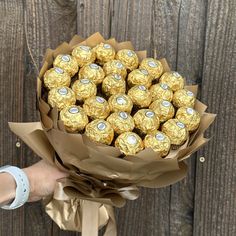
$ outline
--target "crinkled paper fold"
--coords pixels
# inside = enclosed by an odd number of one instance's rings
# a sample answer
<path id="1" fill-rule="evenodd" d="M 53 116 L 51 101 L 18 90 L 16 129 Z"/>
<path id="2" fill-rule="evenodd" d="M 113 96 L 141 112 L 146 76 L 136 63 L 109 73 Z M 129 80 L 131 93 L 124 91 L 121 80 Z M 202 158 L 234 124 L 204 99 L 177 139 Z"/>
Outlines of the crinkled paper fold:
<path id="1" fill-rule="evenodd" d="M 134 156 L 128 156 L 124 158 L 120 158 L 121 153 L 117 148 L 95 143 L 91 141 L 83 134 L 73 134 L 65 132 L 64 126 L 58 119 L 58 112 L 55 108 L 51 110 L 45 99 L 45 91 L 42 85 L 43 81 L 43 76 L 46 70 L 52 67 L 53 60 L 58 54 L 65 53 L 71 53 L 72 49 L 78 45 L 83 45 L 94 46 L 101 42 L 108 42 L 117 50 L 125 48 L 130 49 L 134 49 L 131 42 L 123 42 L 119 43 L 113 38 L 106 41 L 98 32 L 86 39 L 84 39 L 76 34 L 69 43 L 63 43 L 54 50 L 48 49 L 46 53 L 43 66 L 37 79 L 37 104 L 41 118 L 40 122 L 28 123 L 9 123 L 10 129 L 18 136 L 38 155 L 43 159 L 63 170 L 69 172 L 70 176 L 67 178 L 59 180 L 53 196 L 51 196 L 44 200 L 46 211 L 53 220 L 57 223 L 59 227 L 66 230 L 81 231 L 83 236 L 91 236 L 96 235 L 99 228 L 107 224 L 105 236 L 116 235 L 116 228 L 114 214 L 112 206 L 119 207 L 125 206 L 125 200 L 134 200 L 138 198 L 139 194 L 138 187 L 160 188 L 174 183 L 184 178 L 187 172 L 187 166 L 184 161 L 188 157 L 209 141 L 204 136 L 205 131 L 215 119 L 215 114 L 206 113 L 207 106 L 197 100 L 195 108 L 201 115 L 201 122 L 199 127 L 190 137 L 186 143 L 177 150 L 172 150 L 167 157 L 163 159 L 150 149 L 146 149 Z M 146 57 L 146 51 L 136 51 L 140 60 Z M 165 59 L 161 59 L 165 71 L 171 71 Z M 197 86 L 186 86 L 186 88 L 197 94 Z"/>

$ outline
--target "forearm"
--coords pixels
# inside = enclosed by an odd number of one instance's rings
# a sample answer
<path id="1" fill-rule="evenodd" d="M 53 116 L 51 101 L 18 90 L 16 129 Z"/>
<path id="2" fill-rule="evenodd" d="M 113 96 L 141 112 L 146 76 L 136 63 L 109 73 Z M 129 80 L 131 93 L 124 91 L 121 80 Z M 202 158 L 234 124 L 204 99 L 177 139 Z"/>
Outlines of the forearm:
<path id="1" fill-rule="evenodd" d="M 16 184 L 14 179 L 10 174 L 6 173 L 1 173 L 0 176 L 0 205 L 3 205 L 8 203 L 12 201 L 15 197 Z"/>

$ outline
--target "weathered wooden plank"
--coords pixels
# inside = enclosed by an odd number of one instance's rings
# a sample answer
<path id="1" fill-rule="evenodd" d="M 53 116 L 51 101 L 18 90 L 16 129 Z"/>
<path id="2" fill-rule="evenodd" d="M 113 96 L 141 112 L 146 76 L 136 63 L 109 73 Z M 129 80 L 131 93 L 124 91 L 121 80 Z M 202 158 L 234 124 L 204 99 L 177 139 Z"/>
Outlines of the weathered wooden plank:
<path id="1" fill-rule="evenodd" d="M 51 0 L 49 1 L 31 1 L 27 0 L 25 4 L 25 36 L 26 40 L 25 45 L 25 65 L 24 90 L 24 100 L 23 105 L 24 117 L 23 115 L 24 121 L 37 121 L 39 118 L 35 108 L 36 100 L 35 92 L 36 84 L 37 70 L 35 66 L 41 67 L 44 54 L 47 48 L 55 48 L 64 41 L 70 40 L 73 35 L 76 34 L 76 1 L 68 1 L 64 0 L 56 1 Z M 27 226 L 24 231 L 24 235 L 72 235 L 77 235 L 74 233 L 61 231 L 50 219 L 45 212 L 41 203 L 34 203 L 25 205 L 25 222 Z M 24 150 L 24 158 L 26 159 L 27 165 L 29 165 L 37 161 L 38 159 L 29 148 L 25 147 Z"/>
<path id="2" fill-rule="evenodd" d="M 236 203 L 235 199 L 236 193 L 236 150 L 235 146 L 236 138 L 236 132 L 235 125 L 236 115 L 234 111 L 236 102 L 235 94 L 236 84 L 236 53 L 236 46 L 235 42 L 236 32 L 235 22 L 236 16 L 236 3 L 232 0 L 221 1 L 208 1 L 207 8 L 206 39 L 205 44 L 202 89 L 202 100 L 209 105 L 209 111 L 218 113 L 217 121 L 215 125 L 210 129 L 209 136 L 215 135 L 209 144 L 200 154 L 205 157 L 205 163 L 197 162 L 194 216 L 194 235 L 212 235 L 216 236 L 221 235 L 236 235 Z"/>
<path id="3" fill-rule="evenodd" d="M 1 107 L 0 118 L 0 143 L 1 147 L 0 152 L 0 166 L 8 164 L 13 165 L 23 166 L 24 162 L 21 158 L 22 154 L 21 150 L 16 148 L 15 143 L 17 142 L 17 138 L 12 134 L 8 128 L 8 121 L 22 121 L 22 115 L 23 85 L 22 80 L 24 73 L 24 61 L 23 57 L 24 53 L 23 46 L 24 37 L 23 24 L 23 7 L 22 2 L 8 1 L 0 1 L 0 8 L 1 17 L 0 26 L 1 31 L 0 36 L 0 73 L 1 77 L 0 82 L 1 91 L 0 96 Z M 24 231 L 24 209 L 22 208 L 14 212 L 8 211 L 0 210 L 0 235 L 7 235 L 11 236 L 18 235 L 23 235 Z"/>

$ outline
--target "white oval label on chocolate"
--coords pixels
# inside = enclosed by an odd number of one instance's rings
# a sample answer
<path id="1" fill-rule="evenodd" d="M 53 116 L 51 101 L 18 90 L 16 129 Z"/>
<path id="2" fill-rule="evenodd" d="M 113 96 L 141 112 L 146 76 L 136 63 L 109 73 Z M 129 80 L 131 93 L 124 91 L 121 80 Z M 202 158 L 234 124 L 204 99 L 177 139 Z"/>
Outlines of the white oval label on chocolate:
<path id="1" fill-rule="evenodd" d="M 88 79 L 82 79 L 79 81 L 83 84 L 89 84 L 90 82 L 90 80 Z"/>
<path id="2" fill-rule="evenodd" d="M 80 45 L 80 49 L 84 50 L 85 51 L 90 51 L 90 47 L 82 45 L 81 47 Z"/>
<path id="3" fill-rule="evenodd" d="M 168 88 L 168 85 L 166 84 L 160 84 L 160 87 L 165 90 L 169 89 Z"/>
<path id="4" fill-rule="evenodd" d="M 193 97 L 194 95 L 191 91 L 187 91 L 187 95 Z"/>
<path id="5" fill-rule="evenodd" d="M 162 141 L 166 138 L 165 137 L 163 134 L 159 133 L 155 135 L 155 137 L 158 141 Z"/>
<path id="6" fill-rule="evenodd" d="M 138 88 L 143 91 L 146 91 L 146 87 L 142 85 L 139 85 Z"/>
<path id="7" fill-rule="evenodd" d="M 169 101 L 164 100 L 163 102 L 162 100 L 162 105 L 165 107 L 170 107 L 170 105 L 171 105 Z"/>
<path id="8" fill-rule="evenodd" d="M 134 55 L 135 54 L 131 51 L 129 50 L 128 49 L 127 54 L 129 57 L 133 57 Z"/>
<path id="9" fill-rule="evenodd" d="M 62 69 L 58 67 L 57 67 L 53 70 L 55 70 L 55 72 L 59 74 L 63 74 L 64 73 L 63 69 Z"/>
<path id="10" fill-rule="evenodd" d="M 97 64 L 93 63 L 91 65 L 90 63 L 90 68 L 93 69 L 98 69 L 99 67 Z"/>
<path id="11" fill-rule="evenodd" d="M 71 107 L 69 110 L 70 113 L 73 114 L 79 113 L 79 109 L 76 107 Z"/>
<path id="12" fill-rule="evenodd" d="M 119 115 L 122 119 L 127 119 L 128 118 L 128 114 L 125 112 L 120 112 Z"/>
<path id="13" fill-rule="evenodd" d="M 176 125 L 180 128 L 182 129 L 186 127 L 185 126 L 182 122 L 177 122 Z"/>
<path id="14" fill-rule="evenodd" d="M 193 115 L 194 113 L 194 109 L 190 108 L 187 108 L 186 110 L 189 115 Z"/>
<path id="15" fill-rule="evenodd" d="M 131 145 L 135 145 L 137 142 L 137 140 L 135 136 L 133 135 L 129 135 L 127 138 L 127 142 Z"/>
<path id="16" fill-rule="evenodd" d="M 120 105 L 126 105 L 127 103 L 126 99 L 125 98 L 120 96 L 121 97 L 117 97 L 116 100 L 116 102 Z"/>
<path id="17" fill-rule="evenodd" d="M 150 111 L 148 111 L 145 113 L 146 117 L 150 118 L 154 117 L 154 112 Z"/>
<path id="18" fill-rule="evenodd" d="M 120 69 L 124 68 L 123 67 L 123 64 L 120 62 L 116 62 L 116 67 Z"/>
<path id="19" fill-rule="evenodd" d="M 110 49 L 112 47 L 108 44 L 105 44 L 102 46 L 106 49 Z"/>
<path id="20" fill-rule="evenodd" d="M 153 68 L 157 67 L 157 65 L 154 61 L 150 61 L 149 60 L 148 65 Z"/>
<path id="21" fill-rule="evenodd" d="M 97 124 L 97 128 L 100 130 L 105 130 L 106 128 L 106 124 L 103 122 L 101 122 Z"/>
<path id="22" fill-rule="evenodd" d="M 173 75 L 176 77 L 180 77 L 180 74 L 177 72 L 173 72 Z"/>
<path id="23" fill-rule="evenodd" d="M 144 69 L 140 69 L 141 73 L 145 75 L 148 75 L 148 71 Z"/>
<path id="24" fill-rule="evenodd" d="M 116 80 L 120 80 L 121 78 L 122 77 L 118 74 L 115 74 L 114 77 Z"/>
<path id="25" fill-rule="evenodd" d="M 67 95 L 68 93 L 68 89 L 64 87 L 62 89 L 61 87 L 58 91 L 59 94 L 62 95 Z"/>
<path id="26" fill-rule="evenodd" d="M 100 103 L 104 103 L 105 101 L 105 99 L 101 97 L 96 97 L 96 101 Z"/>
<path id="27" fill-rule="evenodd" d="M 65 62 L 69 62 L 70 60 L 70 56 L 68 55 L 64 55 L 60 58 Z"/>

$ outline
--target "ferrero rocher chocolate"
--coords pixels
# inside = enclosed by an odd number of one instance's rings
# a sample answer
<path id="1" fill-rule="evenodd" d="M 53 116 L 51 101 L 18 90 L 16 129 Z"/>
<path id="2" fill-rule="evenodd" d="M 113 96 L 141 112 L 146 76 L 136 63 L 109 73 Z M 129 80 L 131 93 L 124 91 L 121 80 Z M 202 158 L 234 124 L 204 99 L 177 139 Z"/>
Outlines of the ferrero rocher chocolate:
<path id="1" fill-rule="evenodd" d="M 163 132 L 157 131 L 154 132 L 146 135 L 144 141 L 145 148 L 152 148 L 155 152 L 159 153 L 161 157 L 165 157 L 169 152 L 171 145 L 170 140 L 167 135 L 166 136 Z"/>
<path id="2" fill-rule="evenodd" d="M 167 84 L 159 83 L 157 84 L 155 84 L 151 86 L 150 90 L 152 97 L 152 101 L 154 101 L 160 99 L 166 100 L 171 102 L 173 97 L 173 93 L 172 91 Z"/>
<path id="3" fill-rule="evenodd" d="M 91 97 L 87 99 L 86 99 L 83 105 L 83 107 L 87 115 L 92 119 L 104 119 L 109 115 L 110 111 L 110 109 L 107 101 L 103 98 L 99 96 L 93 96 L 95 97 Z"/>
<path id="4" fill-rule="evenodd" d="M 110 124 L 106 121 L 102 119 L 96 119 L 87 125 L 85 131 L 85 135 L 87 135 L 93 141 L 105 144 L 110 145 L 114 137 L 114 133 L 113 129 Z"/>
<path id="5" fill-rule="evenodd" d="M 126 112 L 131 113 L 133 107 L 133 103 L 130 97 L 125 94 L 115 94 L 110 97 L 108 101 L 110 108 L 111 112 L 125 111 Z"/>
<path id="6" fill-rule="evenodd" d="M 115 49 L 109 44 L 105 43 L 101 43 L 99 44 L 95 47 L 93 49 L 94 53 L 95 52 L 97 60 L 100 65 L 102 65 L 109 61 L 113 60 L 115 57 Z"/>
<path id="7" fill-rule="evenodd" d="M 111 114 L 107 119 L 107 120 L 111 125 L 115 132 L 115 133 L 120 134 L 125 132 L 132 131 L 133 130 L 135 125 L 134 122 L 133 118 L 128 113 L 121 111 L 123 112 L 116 112 Z"/>
<path id="8" fill-rule="evenodd" d="M 131 71 L 128 76 L 127 81 L 129 86 L 132 87 L 136 85 L 143 85 L 147 87 L 148 89 L 151 86 L 152 82 L 152 78 L 149 74 L 147 70 L 143 69 L 136 69 L 132 71 Z"/>
<path id="9" fill-rule="evenodd" d="M 62 109 L 60 113 L 60 119 L 62 120 L 67 131 L 71 132 L 82 131 L 88 123 L 89 121 L 87 116 L 83 109 L 79 106 L 74 105 L 70 106 L 69 106 Z"/>
<path id="10" fill-rule="evenodd" d="M 174 115 L 175 111 L 173 106 L 169 101 L 161 99 L 155 101 L 148 107 L 151 109 L 155 112 L 158 117 L 160 121 L 160 122 L 164 122 L 169 119 L 170 119 L 175 116 Z"/>
<path id="11" fill-rule="evenodd" d="M 197 111 L 190 107 L 182 107 L 178 109 L 176 114 L 176 118 L 180 121 L 185 124 L 186 128 L 191 132 L 195 131 L 198 127 L 200 123 L 201 118 L 199 113 Z"/>
<path id="12" fill-rule="evenodd" d="M 98 65 L 94 63 L 92 63 L 87 65 L 86 65 L 80 69 L 79 73 L 79 77 L 80 79 L 85 78 L 92 80 L 96 85 L 102 82 L 105 76 L 105 74 L 102 68 Z"/>
<path id="13" fill-rule="evenodd" d="M 188 136 L 188 131 L 185 125 L 177 119 L 170 119 L 163 124 L 162 128 L 162 132 L 163 132 L 168 136 L 170 140 L 172 145 L 181 145 L 187 140 Z"/>
<path id="14" fill-rule="evenodd" d="M 144 107 L 148 107 L 150 105 L 151 101 L 151 94 L 149 90 L 143 85 L 137 85 L 133 87 L 128 91 L 129 98 L 130 97 L 134 104 L 138 106 L 139 107 L 143 108 Z"/>
<path id="15" fill-rule="evenodd" d="M 116 74 L 110 74 L 105 77 L 102 83 L 102 89 L 103 93 L 107 96 L 109 96 L 120 93 L 125 93 L 126 89 L 126 84 L 125 80 L 120 76 L 122 75 Z"/>
<path id="16" fill-rule="evenodd" d="M 72 56 L 68 54 L 59 54 L 55 59 L 53 63 L 54 67 L 58 67 L 62 69 L 68 73 L 72 77 L 77 73 L 79 68 L 78 65 L 77 60 Z"/>
<path id="17" fill-rule="evenodd" d="M 76 101 L 76 98 L 74 92 L 69 88 L 64 86 L 62 87 L 53 88 L 53 89 L 49 91 L 48 96 L 48 102 L 51 107 L 56 107 L 59 109 L 57 110 L 61 110 L 65 107 L 72 105 L 74 105 Z"/>
<path id="18" fill-rule="evenodd" d="M 140 64 L 139 68 L 144 69 L 146 69 L 153 78 L 153 79 L 157 79 L 158 78 L 162 75 L 163 71 L 163 67 L 160 61 L 153 58 L 145 58 L 145 60 L 144 58 Z"/>
<path id="19" fill-rule="evenodd" d="M 159 119 L 155 113 L 151 110 L 149 109 L 141 109 L 137 111 L 133 117 L 135 124 L 136 128 L 140 131 L 142 132 L 140 133 L 146 134 L 158 129 L 160 124 Z"/>
<path id="20" fill-rule="evenodd" d="M 176 91 L 174 94 L 173 98 L 173 102 L 174 106 L 178 108 L 181 107 L 185 106 L 190 107 L 194 107 L 196 98 L 195 97 L 193 93 L 192 92 L 185 89 L 183 89 Z"/>
<path id="21" fill-rule="evenodd" d="M 139 63 L 139 60 L 137 55 L 133 50 L 127 49 L 122 49 L 118 51 L 116 55 L 116 59 L 121 61 L 125 66 L 128 70 L 133 70 L 137 68 Z"/>
<path id="22" fill-rule="evenodd" d="M 103 68 L 106 75 L 113 74 L 120 74 L 125 80 L 127 73 L 126 69 L 123 63 L 119 60 L 111 60 L 113 61 L 109 61 L 104 64 Z"/>
<path id="23" fill-rule="evenodd" d="M 115 142 L 115 147 L 119 148 L 121 152 L 125 154 L 126 155 L 134 155 L 140 151 L 143 150 L 144 146 L 142 139 L 135 133 L 131 132 L 126 132 L 119 135 Z"/>
<path id="24" fill-rule="evenodd" d="M 87 79 L 79 79 L 81 80 L 76 80 L 72 86 L 72 90 L 75 92 L 76 98 L 79 101 L 83 101 L 89 98 L 89 97 L 96 96 L 97 91 L 97 87 L 96 86 L 91 80 Z"/>
<path id="25" fill-rule="evenodd" d="M 184 85 L 184 80 L 182 76 L 177 72 L 171 71 L 173 72 L 165 72 L 161 77 L 159 82 L 162 83 L 164 83 L 168 85 L 172 91 L 176 91 L 182 89 L 183 89 Z"/>
<path id="26" fill-rule="evenodd" d="M 70 75 L 65 71 L 62 69 L 58 67 L 54 67 L 56 68 L 52 68 L 46 71 L 44 75 L 44 84 L 49 90 L 58 87 L 62 86 L 66 86 L 68 87 L 70 85 L 71 79 Z"/>
<path id="27" fill-rule="evenodd" d="M 80 45 L 80 46 L 75 47 L 72 52 L 72 56 L 76 59 L 79 66 L 80 67 L 82 67 L 86 65 L 94 62 L 96 58 L 95 53 L 89 46 Z"/>

